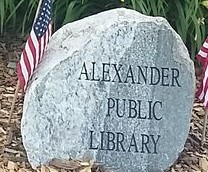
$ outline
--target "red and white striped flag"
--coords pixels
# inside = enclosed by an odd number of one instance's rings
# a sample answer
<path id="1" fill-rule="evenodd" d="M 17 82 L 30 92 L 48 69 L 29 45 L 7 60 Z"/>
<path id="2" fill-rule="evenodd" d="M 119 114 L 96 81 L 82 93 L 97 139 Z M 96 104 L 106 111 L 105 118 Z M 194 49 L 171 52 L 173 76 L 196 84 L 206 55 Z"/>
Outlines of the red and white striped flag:
<path id="1" fill-rule="evenodd" d="M 207 38 L 203 44 L 198 54 L 196 55 L 197 59 L 199 59 L 203 66 L 202 73 L 201 81 L 200 86 L 196 93 L 196 97 L 203 103 L 206 108 L 208 107 L 208 36 Z"/>
<path id="2" fill-rule="evenodd" d="M 20 87 L 24 92 L 26 88 L 28 83 L 28 82 L 31 78 L 35 69 L 37 68 L 38 64 L 43 56 L 45 48 L 46 48 L 48 42 L 51 35 L 52 29 L 51 21 L 52 9 L 52 0 L 43 0 L 39 9 L 37 17 L 34 22 L 31 32 L 27 41 L 24 49 L 21 55 L 21 57 L 20 61 L 17 66 L 18 79 L 19 79 Z"/>

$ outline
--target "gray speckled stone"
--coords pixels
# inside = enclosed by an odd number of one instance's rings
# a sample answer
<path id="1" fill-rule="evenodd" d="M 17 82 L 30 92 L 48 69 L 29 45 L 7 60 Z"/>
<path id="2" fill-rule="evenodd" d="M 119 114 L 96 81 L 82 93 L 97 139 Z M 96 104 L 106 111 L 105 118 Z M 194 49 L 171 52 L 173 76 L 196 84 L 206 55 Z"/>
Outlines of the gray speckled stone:
<path id="1" fill-rule="evenodd" d="M 108 166 L 127 172 L 144 172 L 163 171 L 175 161 L 182 150 L 188 134 L 191 111 L 195 87 L 194 67 L 192 62 L 189 58 L 188 52 L 181 39 L 171 27 L 164 18 L 145 16 L 135 11 L 124 9 L 117 9 L 98 14 L 64 26 L 53 35 L 45 56 L 35 73 L 25 95 L 24 107 L 21 130 L 22 130 L 23 142 L 26 149 L 29 161 L 33 167 L 46 163 L 53 158 L 71 158 L 80 159 L 87 156 Z"/>

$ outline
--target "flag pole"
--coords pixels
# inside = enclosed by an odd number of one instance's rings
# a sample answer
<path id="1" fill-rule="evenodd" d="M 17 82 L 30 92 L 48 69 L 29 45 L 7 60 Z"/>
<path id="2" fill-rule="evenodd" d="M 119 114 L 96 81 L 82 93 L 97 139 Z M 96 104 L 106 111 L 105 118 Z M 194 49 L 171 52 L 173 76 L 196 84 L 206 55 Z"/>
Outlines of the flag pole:
<path id="1" fill-rule="evenodd" d="M 201 141 L 201 146 L 205 145 L 204 144 L 206 132 L 207 119 L 208 113 L 208 108 L 205 108 L 204 120 L 203 125 L 203 129 Z"/>
<path id="2" fill-rule="evenodd" d="M 14 96 L 12 103 L 12 105 L 10 111 L 9 120 L 8 118 L 7 126 L 11 126 L 10 125 L 13 114 L 13 112 L 16 100 L 17 100 L 18 93 L 20 88 L 20 82 L 18 79 L 17 83 Z M 33 24 L 33 26 L 38 16 L 39 11 L 43 0 L 40 0 L 38 5 L 34 20 Z"/>
<path id="3" fill-rule="evenodd" d="M 9 126 L 10 125 L 13 114 L 13 112 L 16 100 L 17 100 L 19 90 L 20 84 L 18 79 L 15 92 L 11 107 L 9 117 L 7 124 Z"/>
<path id="4" fill-rule="evenodd" d="M 33 24 L 33 26 L 38 16 L 39 11 L 43 0 L 40 0 L 38 5 L 37 9 L 34 20 Z"/>

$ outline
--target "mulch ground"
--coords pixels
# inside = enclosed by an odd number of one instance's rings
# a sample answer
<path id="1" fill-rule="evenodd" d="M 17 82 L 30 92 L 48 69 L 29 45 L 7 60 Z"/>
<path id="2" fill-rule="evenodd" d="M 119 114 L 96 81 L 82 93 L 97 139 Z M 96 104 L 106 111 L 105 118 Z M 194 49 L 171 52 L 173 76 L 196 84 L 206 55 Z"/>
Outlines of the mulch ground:
<path id="1" fill-rule="evenodd" d="M 67 171 L 88 172 L 101 172 L 106 171 L 103 167 L 94 163 L 88 161 L 84 162 L 72 160 L 60 160 L 56 159 L 51 162 L 48 166 L 43 166 L 35 170 L 32 169 L 27 160 L 26 153 L 22 144 L 21 134 L 20 129 L 20 125 L 22 113 L 23 100 L 24 98 L 20 91 L 18 94 L 18 98 L 15 105 L 14 112 L 11 121 L 11 123 L 8 127 L 9 114 L 17 82 L 16 70 L 7 65 L 12 62 L 17 63 L 19 57 L 24 46 L 25 39 L 17 36 L 0 36 L 0 172 L 27 172 L 31 171 L 46 172 L 63 172 Z M 178 160 L 173 164 L 174 165 L 165 171 L 167 172 L 208 172 L 208 132 L 206 135 L 206 139 L 202 148 L 201 144 L 202 130 L 203 128 L 204 112 L 202 104 L 195 102 L 193 106 L 192 117 L 190 124 L 190 131 L 183 152 L 179 156 Z"/>

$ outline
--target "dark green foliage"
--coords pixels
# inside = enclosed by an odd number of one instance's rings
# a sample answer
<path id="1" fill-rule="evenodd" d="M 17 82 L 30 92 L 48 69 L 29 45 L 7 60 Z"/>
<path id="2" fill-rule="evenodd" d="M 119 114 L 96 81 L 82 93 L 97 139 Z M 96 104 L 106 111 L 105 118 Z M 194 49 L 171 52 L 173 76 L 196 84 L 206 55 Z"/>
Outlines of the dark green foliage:
<path id="1" fill-rule="evenodd" d="M 115 8 L 122 7 L 133 9 L 138 11 L 144 14 L 154 16 L 161 16 L 165 17 L 176 31 L 181 37 L 188 48 L 192 59 L 193 59 L 196 53 L 200 48 L 202 43 L 206 37 L 208 32 L 208 11 L 207 7 L 208 1 L 206 0 L 139 0 L 53 0 L 53 14 L 54 30 L 56 30 L 66 23 L 74 21 L 96 13 Z M 38 4 L 39 0 L 0 0 L 0 29 L 1 33 L 6 30 L 9 30 L 13 32 L 20 32 L 23 34 L 28 33 L 33 21 Z"/>
<path id="2" fill-rule="evenodd" d="M 11 0 L 10 1 L 6 0 L 0 0 L 0 31 L 2 34 L 4 26 L 6 21 L 7 20 L 9 15 L 14 11 L 15 7 L 15 3 Z M 13 13 L 11 20 L 13 20 L 13 23 L 15 23 L 16 13 Z"/>

